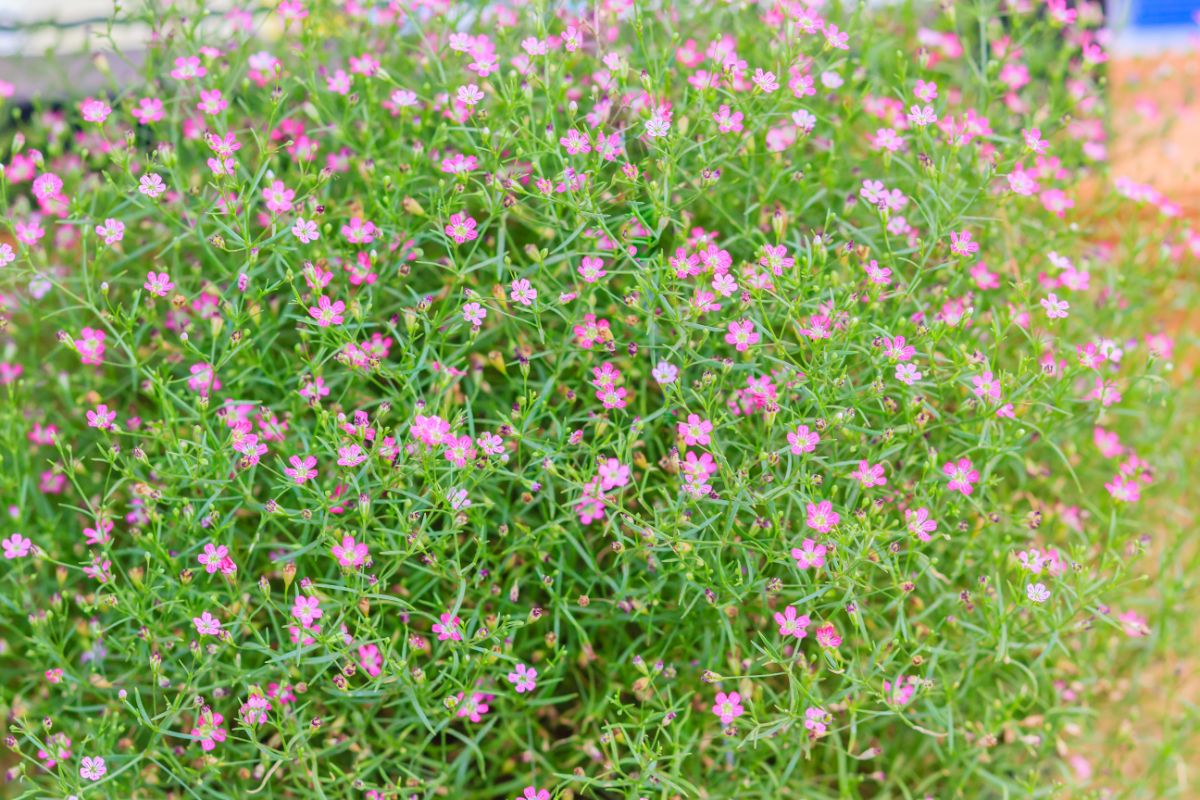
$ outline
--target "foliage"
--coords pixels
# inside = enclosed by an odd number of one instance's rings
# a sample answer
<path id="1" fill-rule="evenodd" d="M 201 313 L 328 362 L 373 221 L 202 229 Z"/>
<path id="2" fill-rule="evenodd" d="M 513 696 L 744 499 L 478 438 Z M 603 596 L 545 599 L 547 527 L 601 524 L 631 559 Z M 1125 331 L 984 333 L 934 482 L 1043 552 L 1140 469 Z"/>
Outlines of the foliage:
<path id="1" fill-rule="evenodd" d="M 1175 344 L 1150 303 L 1200 251 L 1168 198 L 1107 173 L 1102 41 L 1096 7 L 984 2 L 868 8 L 779 3 L 451 4 L 435 0 L 375 4 L 291 1 L 221 14 L 184 3 L 120 12 L 150 29 L 139 79 L 57 108 L 41 97 L 14 125 L 0 186 L 10 244 L 1 245 L 3 493 L 10 516 L 0 568 L 0 707 L 8 712 L 13 797 L 786 798 L 1046 797 L 1083 771 L 1070 734 L 1089 725 L 1112 671 L 1151 655 L 1182 608 L 1156 602 L 1138 572 L 1150 502 L 1179 497 L 1182 459 L 1167 439 L 1180 395 L 1168 382 Z M 1143 208 L 1162 214 L 1165 237 L 1126 225 L 1118 238 L 1098 238 L 1093 222 Z"/>

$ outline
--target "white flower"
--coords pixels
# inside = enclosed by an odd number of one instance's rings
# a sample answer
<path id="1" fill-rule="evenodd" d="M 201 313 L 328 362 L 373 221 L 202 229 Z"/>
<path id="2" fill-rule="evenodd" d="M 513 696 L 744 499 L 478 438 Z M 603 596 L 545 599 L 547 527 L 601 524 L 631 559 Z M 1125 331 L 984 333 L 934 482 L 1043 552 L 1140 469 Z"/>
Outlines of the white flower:
<path id="1" fill-rule="evenodd" d="M 1027 585 L 1026 590 L 1027 597 L 1033 602 L 1038 603 L 1043 603 L 1050 598 L 1050 593 L 1043 583 L 1036 583 Z"/>

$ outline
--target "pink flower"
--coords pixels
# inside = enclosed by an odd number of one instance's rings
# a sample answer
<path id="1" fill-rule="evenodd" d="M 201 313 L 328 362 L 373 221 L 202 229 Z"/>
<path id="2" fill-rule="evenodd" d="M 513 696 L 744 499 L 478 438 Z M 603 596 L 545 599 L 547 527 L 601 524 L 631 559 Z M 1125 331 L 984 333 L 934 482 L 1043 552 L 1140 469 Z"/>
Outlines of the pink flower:
<path id="1" fill-rule="evenodd" d="M 1001 396 L 1000 381 L 994 377 L 992 371 L 985 371 L 981 375 L 972 377 L 974 385 L 973 393 L 978 397 L 986 398 L 994 402 L 998 402 Z"/>
<path id="2" fill-rule="evenodd" d="M 284 473 L 289 477 L 293 479 L 297 485 L 302 485 L 307 481 L 318 476 L 317 465 L 317 460 L 313 455 L 309 455 L 302 457 L 298 455 L 290 456 L 289 463 L 293 466 L 284 468 Z"/>
<path id="3" fill-rule="evenodd" d="M 955 462 L 947 462 L 943 467 L 943 471 L 950 479 L 948 486 L 951 491 L 958 491 L 965 495 L 973 494 L 973 484 L 978 483 L 980 479 L 980 473 L 974 469 L 971 461 L 966 458 L 962 458 Z"/>
<path id="4" fill-rule="evenodd" d="M 97 428 L 103 430 L 109 429 L 116 417 L 116 413 L 109 410 L 106 404 L 99 404 L 94 411 L 90 411 L 86 412 L 86 416 L 89 427 Z"/>
<path id="5" fill-rule="evenodd" d="M 756 86 L 767 95 L 779 89 L 777 77 L 773 72 L 765 71 L 760 68 L 756 68 L 752 79 Z"/>
<path id="6" fill-rule="evenodd" d="M 80 336 L 75 341 L 76 348 L 81 358 L 81 363 L 91 365 L 98 365 L 102 363 L 102 357 L 105 351 L 104 341 L 107 335 L 102 331 L 86 327 L 81 330 Z"/>
<path id="7" fill-rule="evenodd" d="M 221 622 L 217 619 L 208 611 L 204 611 L 200 617 L 193 618 L 193 622 L 198 634 L 202 636 L 207 635 L 219 636 L 222 626 Z"/>
<path id="8" fill-rule="evenodd" d="M 315 221 L 307 221 L 302 218 L 298 218 L 291 229 L 292 235 L 303 244 L 307 244 L 320 238 L 319 228 Z"/>
<path id="9" fill-rule="evenodd" d="M 594 283 L 607 274 L 604 268 L 604 263 L 601 258 L 593 256 L 585 256 L 582 260 L 581 265 L 577 270 L 583 280 L 587 283 Z"/>
<path id="10" fill-rule="evenodd" d="M 132 109 L 131 113 L 140 125 L 148 125 L 155 122 L 161 121 L 165 116 L 164 106 L 161 100 L 157 98 L 148 97 L 144 97 L 140 99 L 136 108 Z"/>
<path id="11" fill-rule="evenodd" d="M 323 612 L 319 607 L 319 598 L 299 595 L 295 599 L 294 604 L 291 610 L 291 615 L 301 623 L 306 628 L 311 628 L 315 621 L 323 616 Z"/>
<path id="12" fill-rule="evenodd" d="M 810 731 L 812 737 L 819 737 L 824 735 L 827 731 L 827 726 L 832 721 L 832 716 L 819 707 L 810 707 L 806 709 L 805 716 L 804 727 Z"/>
<path id="13" fill-rule="evenodd" d="M 732 111 L 728 105 L 721 105 L 718 111 L 712 115 L 718 127 L 718 131 L 722 133 L 739 132 L 743 130 L 743 123 L 744 115 L 739 111 Z"/>
<path id="14" fill-rule="evenodd" d="M 479 328 L 487 316 L 487 312 L 485 308 L 476 302 L 464 304 L 462 314 L 465 321 L 472 325 L 473 328 Z"/>
<path id="15" fill-rule="evenodd" d="M 701 418 L 696 414 L 689 414 L 686 422 L 677 423 L 678 435 L 684 439 L 685 443 L 689 446 L 699 445 L 704 446 L 710 443 L 710 434 L 714 428 L 711 421 Z"/>
<path id="16" fill-rule="evenodd" d="M 1049 319 L 1061 319 L 1069 316 L 1068 311 L 1070 307 L 1069 303 L 1064 300 L 1059 300 L 1055 293 L 1050 293 L 1047 297 L 1042 299 L 1040 303 L 1045 310 Z"/>
<path id="17" fill-rule="evenodd" d="M 191 376 L 188 381 L 188 385 L 191 390 L 202 396 L 207 396 L 212 392 L 218 391 L 222 388 L 222 384 L 216 375 L 214 369 L 210 364 L 202 362 L 191 366 L 190 371 Z"/>
<path id="18" fill-rule="evenodd" d="M 927 542 L 931 540 L 930 534 L 936 530 L 937 522 L 931 519 L 927 508 L 921 507 L 914 512 L 910 509 L 905 512 L 908 529 L 911 533 L 923 542 Z"/>
<path id="19" fill-rule="evenodd" d="M 861 460 L 851 476 L 859 481 L 865 489 L 887 484 L 887 479 L 884 474 L 885 469 L 883 464 L 870 465 L 867 460 Z"/>
<path id="20" fill-rule="evenodd" d="M 207 115 L 217 115 L 228 107 L 228 101 L 223 98 L 221 90 L 218 89 L 200 90 L 200 101 L 196 106 L 197 110 Z"/>
<path id="21" fill-rule="evenodd" d="M 163 182 L 161 176 L 156 173 L 141 176 L 139 183 L 139 192 L 152 199 L 156 199 L 166 191 L 166 187 Z"/>
<path id="22" fill-rule="evenodd" d="M 382 655 L 375 644 L 365 644 L 358 647 L 359 664 L 370 677 L 376 677 L 381 674 L 383 661 Z"/>
<path id="23" fill-rule="evenodd" d="M 32 548 L 32 541 L 18 533 L 14 533 L 0 543 L 0 547 L 2 547 L 4 556 L 6 560 L 12 560 L 28 556 Z"/>
<path id="24" fill-rule="evenodd" d="M 447 611 L 440 615 L 440 623 L 435 623 L 432 627 L 433 632 L 437 634 L 439 641 L 451 640 L 452 641 L 463 641 L 463 636 L 461 630 L 462 622 L 460 618 L 452 613 Z"/>
<path id="25" fill-rule="evenodd" d="M 456 92 L 456 96 L 459 102 L 469 106 L 473 106 L 479 103 L 483 99 L 484 95 L 477 85 L 472 83 L 458 88 Z"/>
<path id="26" fill-rule="evenodd" d="M 175 286 L 168 274 L 164 272 L 158 273 L 150 271 L 147 275 L 143 288 L 150 293 L 159 297 L 165 297 Z"/>
<path id="27" fill-rule="evenodd" d="M 445 234 L 458 244 L 474 240 L 478 237 L 477 224 L 475 219 L 460 212 L 451 216 L 445 228 Z"/>
<path id="28" fill-rule="evenodd" d="M 897 380 L 910 386 L 917 381 L 921 380 L 923 375 L 914 364 L 901 364 L 897 366 L 895 373 Z"/>
<path id="29" fill-rule="evenodd" d="M 175 68 L 170 74 L 172 78 L 179 80 L 190 80 L 196 78 L 201 78 L 207 76 L 207 70 L 201 63 L 199 57 L 193 56 L 176 58 L 174 62 Z"/>
<path id="30" fill-rule="evenodd" d="M 86 98 L 79 106 L 82 117 L 86 121 L 98 124 L 103 123 L 111 113 L 112 109 L 102 101 L 90 98 Z"/>
<path id="31" fill-rule="evenodd" d="M 514 685 L 515 689 L 518 693 L 523 693 L 534 690 L 536 687 L 537 670 L 527 666 L 522 663 L 518 663 L 513 672 L 508 673 L 506 677 L 509 682 Z"/>
<path id="32" fill-rule="evenodd" d="M 549 791 L 545 789 L 538 789 L 533 785 L 525 787 L 523 794 L 517 797 L 513 800 L 550 800 L 551 797 Z"/>
<path id="33" fill-rule="evenodd" d="M 826 623 L 816 629 L 815 634 L 816 640 L 821 647 L 826 648 L 834 648 L 839 647 L 843 640 L 832 623 Z"/>
<path id="34" fill-rule="evenodd" d="M 329 327 L 333 325 L 341 325 L 344 320 L 343 313 L 346 307 L 343 301 L 332 302 L 328 297 L 323 295 L 318 298 L 317 306 L 308 307 L 308 313 L 317 323 L 318 327 Z"/>
<path id="35" fill-rule="evenodd" d="M 809 502 L 806 506 L 807 515 L 806 526 L 822 534 L 827 533 L 840 522 L 840 515 L 834 511 L 830 501 L 825 500 L 815 504 Z"/>
<path id="36" fill-rule="evenodd" d="M 222 726 L 224 719 L 223 715 L 214 712 L 207 707 L 198 714 L 196 725 L 191 731 L 192 737 L 199 740 L 203 751 L 210 752 L 215 748 L 217 744 L 225 741 L 227 737 L 227 732 Z"/>
<path id="37" fill-rule="evenodd" d="M 369 556 L 368 544 L 356 542 L 354 536 L 344 535 L 340 544 L 334 544 L 332 548 L 332 555 L 338 559 L 339 565 L 345 568 L 357 569 L 363 565 Z"/>
<path id="38" fill-rule="evenodd" d="M 566 136 L 559 139 L 560 146 L 561 144 L 569 155 L 585 154 L 590 152 L 590 145 L 586 136 L 576 129 L 570 129 Z"/>
<path id="39" fill-rule="evenodd" d="M 264 188 L 262 194 L 267 209 L 273 213 L 280 214 L 290 211 L 293 207 L 293 200 L 295 196 L 295 191 L 287 188 L 281 180 L 275 180 L 271 185 Z"/>
<path id="40" fill-rule="evenodd" d="M 812 538 L 804 538 L 800 548 L 792 548 L 791 554 L 800 569 L 807 569 L 811 568 L 818 569 L 824 566 L 827 547 L 823 544 L 817 544 Z"/>
<path id="41" fill-rule="evenodd" d="M 745 709 L 741 704 L 741 698 L 738 692 L 727 693 L 719 692 L 716 696 L 712 711 L 720 720 L 726 726 L 745 713 Z"/>
<path id="42" fill-rule="evenodd" d="M 473 723 L 478 723 L 489 710 L 488 703 L 493 696 L 480 693 L 473 693 L 469 698 L 460 692 L 456 697 L 458 704 L 456 714 L 457 718 L 467 719 Z"/>
<path id="43" fill-rule="evenodd" d="M 337 462 L 339 466 L 350 467 L 354 467 L 360 464 L 366 459 L 367 455 L 360 445 L 356 444 L 352 444 L 338 449 L 339 458 Z"/>
<path id="44" fill-rule="evenodd" d="M 528 280 L 522 278 L 513 281 L 510 288 L 510 299 L 525 306 L 530 306 L 537 297 L 537 292 Z"/>
<path id="45" fill-rule="evenodd" d="M 883 686 L 885 702 L 900 706 L 904 706 L 910 703 L 918 687 L 919 679 L 915 676 L 907 676 L 899 675 L 894 683 L 884 679 Z"/>
<path id="46" fill-rule="evenodd" d="M 225 574 L 233 574 L 236 570 L 236 565 L 229 556 L 228 548 L 223 545 L 215 545 L 211 543 L 206 543 L 203 549 L 203 553 L 197 557 L 198 562 L 205 567 L 206 573 L 211 574 L 219 571 Z"/>
<path id="47" fill-rule="evenodd" d="M 951 232 L 951 251 L 955 254 L 963 257 L 972 255 L 980 250 L 980 245 L 972 240 L 972 235 L 969 231 Z"/>
<path id="48" fill-rule="evenodd" d="M 100 757 L 84 757 L 81 762 L 80 775 L 83 779 L 94 782 L 100 780 L 107 773 L 107 769 L 104 758 Z"/>
<path id="49" fill-rule="evenodd" d="M 452 437 L 447 440 L 444 457 L 457 467 L 464 467 L 477 456 L 477 451 L 470 436 L 465 435 L 460 437 Z"/>
<path id="50" fill-rule="evenodd" d="M 99 225 L 95 227 L 95 231 L 98 236 L 102 237 L 105 243 L 109 245 L 115 244 L 123 239 L 125 228 L 124 223 L 112 218 L 107 218 L 103 225 Z"/>
<path id="51" fill-rule="evenodd" d="M 752 320 L 743 320 L 729 323 L 725 341 L 735 346 L 738 352 L 746 351 L 750 345 L 760 342 L 760 335 L 754 330 L 755 326 Z"/>
<path id="52" fill-rule="evenodd" d="M 814 452 L 816 446 L 820 439 L 818 434 L 810 430 L 807 425 L 799 425 L 796 430 L 787 434 L 787 440 L 790 446 L 790 450 L 793 455 L 799 455 Z"/>
<path id="53" fill-rule="evenodd" d="M 1133 638 L 1138 638 L 1148 636 L 1150 631 L 1146 618 L 1134 611 L 1130 610 L 1119 614 L 1117 618 L 1121 623 L 1124 631 L 1127 636 Z"/>
<path id="54" fill-rule="evenodd" d="M 379 230 L 372 221 L 363 221 L 360 217 L 354 216 L 347 225 L 342 226 L 340 232 L 351 244 L 369 244 L 373 242 Z"/>
<path id="55" fill-rule="evenodd" d="M 797 609 L 789 604 L 782 613 L 776 612 L 773 617 L 779 628 L 779 635 L 786 637 L 791 636 L 802 640 L 807 634 L 807 626 L 811 623 L 808 615 L 797 616 Z"/>

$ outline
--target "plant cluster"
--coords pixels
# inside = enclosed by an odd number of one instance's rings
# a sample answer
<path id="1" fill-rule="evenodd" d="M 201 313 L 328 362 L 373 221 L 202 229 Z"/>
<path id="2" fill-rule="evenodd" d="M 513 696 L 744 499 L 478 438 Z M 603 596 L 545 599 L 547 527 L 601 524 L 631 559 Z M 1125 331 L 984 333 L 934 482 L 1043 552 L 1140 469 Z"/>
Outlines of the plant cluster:
<path id="1" fill-rule="evenodd" d="M 1176 344 L 1149 302 L 1200 249 L 1168 198 L 1106 171 L 1105 42 L 1097 5 L 1015 0 L 879 8 L 816 2 L 506 2 L 295 0 L 217 10 L 189 1 L 118 12 L 149 30 L 138 78 L 58 105 L 43 97 L 13 114 L 0 155 L 1 404 L 0 658 L 8 788 L 16 798 L 217 798 L 934 798 L 1049 796 L 1084 770 L 1071 743 L 1115 669 L 1154 647 L 1169 614 L 1136 578 L 1154 497 L 1176 497 L 1178 462 L 1164 437 L 1179 395 L 1169 382 Z M 1128 225 L 1119 239 L 1092 233 L 1097 217 L 1149 212 L 1162 218 L 1153 236 Z M 120 53 L 95 60 L 102 77 Z"/>

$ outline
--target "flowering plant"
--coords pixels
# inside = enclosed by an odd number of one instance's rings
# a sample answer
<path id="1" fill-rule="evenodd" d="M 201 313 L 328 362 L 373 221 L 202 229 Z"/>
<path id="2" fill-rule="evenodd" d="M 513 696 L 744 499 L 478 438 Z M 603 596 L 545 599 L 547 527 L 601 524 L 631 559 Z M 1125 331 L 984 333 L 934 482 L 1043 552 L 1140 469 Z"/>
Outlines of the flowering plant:
<path id="1" fill-rule="evenodd" d="M 1106 172 L 1103 33 L 1093 4 L 997 2 L 877 9 L 817 3 L 507 3 L 284 1 L 220 12 L 186 2 L 119 12 L 150 29 L 139 79 L 60 107 L 35 102 L 1 152 L 4 464 L 0 482 L 9 515 L 0 564 L 0 706 L 9 721 L 10 778 L 29 797 L 695 798 L 1038 796 L 1081 773 L 1076 738 L 1113 671 L 1149 659 L 1182 610 L 1131 579 L 1147 543 L 1145 504 L 1172 498 L 1185 453 L 1166 443 L 1183 390 L 1169 388 L 1175 343 L 1150 304 L 1200 252 L 1200 239 L 1165 196 Z M 1154 234 L 1127 225 L 1115 239 L 1094 233 L 1094 220 L 1143 208 L 1162 216 Z"/>

